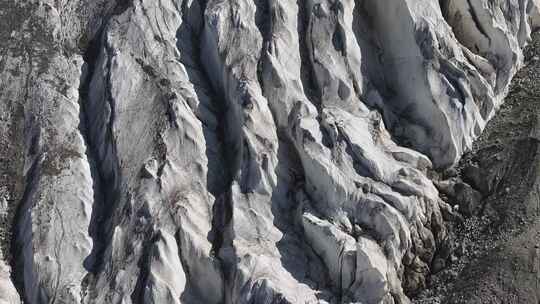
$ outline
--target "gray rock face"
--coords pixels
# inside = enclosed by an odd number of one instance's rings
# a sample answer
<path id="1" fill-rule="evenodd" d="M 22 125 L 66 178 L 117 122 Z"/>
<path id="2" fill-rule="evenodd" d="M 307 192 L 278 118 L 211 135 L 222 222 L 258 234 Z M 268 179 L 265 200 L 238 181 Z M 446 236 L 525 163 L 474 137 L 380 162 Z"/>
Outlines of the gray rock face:
<path id="1" fill-rule="evenodd" d="M 373 0 L 223 0 L 53 1 L 36 0 L 0 2 L 0 96 L 0 246 L 0 303 L 50 303 L 406 303 L 411 295 L 423 287 L 433 261 L 447 258 L 438 256 L 448 237 L 440 210 L 448 210 L 428 176 L 430 171 L 452 166 L 471 145 L 501 104 L 511 78 L 522 63 L 522 51 L 532 30 L 540 26 L 540 3 L 536 0 L 481 1 Z"/>

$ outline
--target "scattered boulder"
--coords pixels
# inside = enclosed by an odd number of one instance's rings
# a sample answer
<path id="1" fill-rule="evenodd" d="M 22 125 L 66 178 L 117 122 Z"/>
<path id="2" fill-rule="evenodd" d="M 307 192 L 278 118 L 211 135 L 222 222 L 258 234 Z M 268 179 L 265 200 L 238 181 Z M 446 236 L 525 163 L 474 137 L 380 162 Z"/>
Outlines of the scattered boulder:
<path id="1" fill-rule="evenodd" d="M 475 189 L 485 195 L 489 194 L 491 189 L 490 188 L 487 177 L 486 172 L 483 171 L 478 165 L 474 164 L 468 164 L 462 171 L 462 176 L 463 180 Z"/>
<path id="2" fill-rule="evenodd" d="M 460 212 L 467 216 L 471 216 L 477 214 L 481 208 L 482 194 L 478 191 L 474 189 L 466 183 L 460 182 L 455 184 L 454 188 L 455 194 L 454 198 L 459 207 Z"/>

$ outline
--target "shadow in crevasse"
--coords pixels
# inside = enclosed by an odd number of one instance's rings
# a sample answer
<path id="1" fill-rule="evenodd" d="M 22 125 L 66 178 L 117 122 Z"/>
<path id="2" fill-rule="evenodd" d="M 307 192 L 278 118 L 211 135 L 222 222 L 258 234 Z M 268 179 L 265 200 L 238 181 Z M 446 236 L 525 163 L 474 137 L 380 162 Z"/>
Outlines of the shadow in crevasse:
<path id="1" fill-rule="evenodd" d="M 207 176 L 209 192 L 216 196 L 229 188 L 231 180 L 230 174 L 225 162 L 226 158 L 224 149 L 225 137 L 224 119 L 226 110 L 225 103 L 219 95 L 215 93 L 211 80 L 205 69 L 201 52 L 201 39 L 203 35 L 204 18 L 203 17 L 204 5 L 194 1 L 191 6 L 183 9 L 184 15 L 184 19 L 180 27 L 177 32 L 177 46 L 180 56 L 180 61 L 185 68 L 189 80 L 193 86 L 198 102 L 196 109 L 192 109 L 197 117 L 202 123 L 203 130 L 206 143 L 206 155 L 208 159 L 208 171 Z"/>
<path id="2" fill-rule="evenodd" d="M 301 206 L 296 195 L 298 191 L 304 187 L 304 174 L 300 159 L 295 149 L 294 144 L 287 139 L 286 135 L 279 133 L 279 139 L 278 161 L 276 172 L 278 178 L 277 183 L 272 195 L 271 204 L 271 211 L 273 215 L 273 224 L 282 234 L 282 238 L 275 244 L 280 254 L 282 266 L 299 284 L 307 285 L 310 289 L 321 291 L 330 289 L 331 287 L 327 285 L 328 277 L 326 267 L 321 260 L 306 241 L 304 235 L 299 216 Z M 319 294 L 324 297 L 323 293 Z"/>
<path id="3" fill-rule="evenodd" d="M 177 41 L 177 47 L 180 57 L 180 61 L 184 66 L 190 82 L 193 86 L 198 104 L 192 110 L 202 123 L 203 133 L 205 139 L 206 155 L 208 160 L 207 175 L 207 189 L 215 198 L 213 209 L 212 230 L 208 233 L 207 238 L 212 245 L 211 254 L 217 261 L 220 248 L 223 247 L 225 226 L 232 216 L 232 209 L 230 205 L 230 191 L 232 178 L 231 174 L 232 170 L 228 166 L 228 157 L 225 149 L 226 141 L 225 133 L 226 127 L 226 112 L 225 101 L 216 93 L 211 80 L 205 69 L 201 47 L 204 24 L 204 13 L 206 4 L 206 0 L 200 0 L 189 3 L 185 2 L 182 8 L 183 18 L 182 23 L 176 33 Z M 197 303 L 194 299 L 201 298 L 199 293 L 204 292 L 191 285 L 192 280 L 187 280 L 187 286 L 181 297 L 182 303 Z M 223 273 L 227 272 L 222 268 Z"/>
<path id="4" fill-rule="evenodd" d="M 276 166 L 277 183 L 273 190 L 270 203 L 273 220 L 272 224 L 282 234 L 281 238 L 275 245 L 279 253 L 281 265 L 298 283 L 296 288 L 307 288 L 320 291 L 327 290 L 331 287 L 327 285 L 328 275 L 324 264 L 306 241 L 299 217 L 301 205 L 296 195 L 299 190 L 303 189 L 305 180 L 303 166 L 297 151 L 286 130 L 277 129 L 278 143 L 278 162 Z M 305 39 L 309 20 L 307 14 L 306 1 L 299 0 L 295 2 L 299 8 L 297 19 L 301 62 L 301 80 L 309 100 L 320 110 L 321 97 L 316 88 Z M 271 7 L 266 0 L 256 0 L 256 23 L 266 46 L 272 37 L 272 15 L 277 7 Z M 265 90 L 262 71 L 266 70 L 263 65 L 270 64 L 265 51 L 265 45 L 261 54 L 259 73 L 259 82 L 264 95 Z M 270 108 L 275 101 L 268 100 Z M 296 299 L 297 303 L 307 299 Z M 320 297 L 325 297 L 324 293 L 319 293 Z M 301 294 L 300 289 L 297 294 Z"/>
<path id="5" fill-rule="evenodd" d="M 304 175 L 302 163 L 294 145 L 286 131 L 278 128 L 277 133 L 278 141 L 278 162 L 276 166 L 277 183 L 272 192 L 271 201 L 272 224 L 281 234 L 281 239 L 275 243 L 280 256 L 281 267 L 297 281 L 296 288 L 301 288 L 321 291 L 328 290 L 326 268 L 320 259 L 305 240 L 303 229 L 299 221 L 300 203 L 296 195 L 299 190 L 304 188 Z M 301 58 L 302 62 L 301 66 L 302 82 L 309 98 L 318 109 L 321 97 L 316 92 L 313 76 L 313 72 L 310 67 L 305 38 L 308 21 L 306 13 L 305 1 L 299 0 L 295 2 L 299 8 L 297 19 Z M 262 71 L 268 70 L 265 65 L 271 64 L 267 56 L 266 48 L 272 38 L 272 21 L 274 13 L 279 13 L 278 8 L 271 6 L 267 0 L 255 0 L 256 10 L 255 17 L 256 25 L 263 39 L 263 48 L 259 62 L 258 77 L 263 93 L 266 97 Z M 267 100 L 271 110 L 276 101 Z M 307 299 L 298 298 L 295 302 L 300 302 Z M 277 122 L 275 112 L 273 120 Z M 296 293 L 301 296 L 301 290 Z"/>
<path id="6" fill-rule="evenodd" d="M 202 123 L 206 146 L 206 155 L 208 159 L 208 169 L 207 174 L 208 190 L 216 199 L 214 206 L 213 228 L 208 235 L 208 239 L 212 244 L 213 255 L 217 257 L 222 247 L 230 246 L 225 239 L 227 233 L 225 229 L 232 216 L 231 193 L 231 186 L 237 167 L 235 160 L 242 154 L 238 149 L 240 134 L 224 134 L 228 131 L 234 133 L 226 118 L 228 109 L 224 97 L 223 88 L 217 87 L 207 69 L 212 67 L 203 60 L 211 60 L 203 55 L 201 45 L 203 36 L 205 0 L 191 2 L 191 6 L 183 7 L 184 20 L 177 32 L 177 46 L 180 56 L 180 60 L 186 69 L 190 81 L 193 85 L 199 102 L 194 112 Z M 279 163 L 277 167 L 278 183 L 272 195 L 271 201 L 264 203 L 271 204 L 270 209 L 273 216 L 273 224 L 282 234 L 282 238 L 275 244 L 281 256 L 282 267 L 288 271 L 299 283 L 307 285 L 314 289 L 321 288 L 321 284 L 313 282 L 323 280 L 322 275 L 309 273 L 311 269 L 324 269 L 317 257 L 303 240 L 302 232 L 296 222 L 297 204 L 294 198 L 294 180 L 291 176 L 291 168 L 299 165 L 293 145 L 285 140 L 281 140 L 279 144 Z M 188 279 L 188 286 L 181 298 L 187 301 L 196 291 L 190 288 Z M 222 263 L 223 273 L 226 279 L 231 274 L 232 269 L 226 269 L 226 263 Z M 292 174 L 301 180 L 302 173 Z M 295 171 L 302 172 L 301 168 Z M 287 138 L 284 134 L 281 138 Z M 313 267 L 314 263 L 319 266 Z"/>

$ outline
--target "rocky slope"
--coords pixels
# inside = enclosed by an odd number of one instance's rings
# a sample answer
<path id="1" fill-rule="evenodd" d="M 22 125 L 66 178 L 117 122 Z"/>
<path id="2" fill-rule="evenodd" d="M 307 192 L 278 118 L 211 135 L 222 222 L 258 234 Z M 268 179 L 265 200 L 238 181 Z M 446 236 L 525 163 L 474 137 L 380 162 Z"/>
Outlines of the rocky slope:
<path id="1" fill-rule="evenodd" d="M 450 266 L 430 278 L 429 289 L 422 291 L 417 303 L 538 303 L 540 299 L 540 227 L 538 219 L 540 215 L 539 177 L 540 85 L 540 33 L 535 33 L 533 42 L 525 51 L 525 65 L 513 79 L 509 94 L 495 116 L 487 125 L 482 135 L 476 141 L 471 151 L 465 154 L 457 167 L 457 174 L 437 183 L 443 192 L 449 194 L 446 199 L 471 216 L 453 223 L 456 249 L 450 260 Z M 461 185 L 450 191 L 445 185 Z"/>
<path id="2" fill-rule="evenodd" d="M 0 245 L 0 303 L 215 303 L 409 303 L 409 297 L 425 287 L 426 276 L 449 258 L 453 247 L 443 217 L 459 216 L 442 198 L 430 178 L 457 163 L 496 112 L 508 90 L 510 80 L 523 63 L 523 52 L 532 30 L 540 26 L 540 3 L 536 0 L 439 0 L 214 0 L 20 1 L 0 0 L 0 72 Z"/>

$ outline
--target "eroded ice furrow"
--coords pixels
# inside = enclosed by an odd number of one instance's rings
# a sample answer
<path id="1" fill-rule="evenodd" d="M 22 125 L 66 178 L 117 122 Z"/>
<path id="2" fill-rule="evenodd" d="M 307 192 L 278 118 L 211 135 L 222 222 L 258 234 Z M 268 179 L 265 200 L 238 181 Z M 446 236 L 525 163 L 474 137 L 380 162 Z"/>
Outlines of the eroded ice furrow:
<path id="1" fill-rule="evenodd" d="M 8 57 L 9 51 L 4 46 L 8 44 L 13 44 L 18 41 L 12 37 L 8 37 L 6 31 L 0 31 L 0 35 L 5 42 L 0 48 L 0 78 L 7 82 L 0 85 L 0 198 L 0 304 L 20 304 L 20 296 L 15 285 L 13 263 L 10 263 L 13 248 L 15 212 L 23 195 L 24 189 L 24 181 L 22 170 L 24 161 L 21 155 L 24 150 L 23 143 L 18 140 L 24 136 L 23 106 L 18 97 L 28 91 L 25 85 L 29 74 L 13 73 L 14 67 L 20 64 L 24 64 L 24 60 L 12 60 Z M 13 15 L 22 10 L 14 4 L 3 8 L 0 27 L 11 30 L 16 27 L 16 24 L 9 22 L 7 16 Z"/>
<path id="2" fill-rule="evenodd" d="M 257 71 L 264 42 L 263 37 L 269 25 L 257 25 L 256 14 L 269 9 L 272 18 L 278 18 L 272 10 L 273 2 L 260 2 L 256 5 L 250 1 L 209 1 L 205 17 L 205 32 L 203 50 L 205 54 L 207 73 L 213 76 L 213 85 L 226 97 L 228 121 L 237 125 L 230 125 L 227 135 L 242 140 L 234 148 L 238 150 L 237 164 L 231 191 L 232 218 L 230 224 L 229 246 L 222 247 L 220 255 L 225 264 L 230 264 L 227 274 L 227 303 L 239 303 L 275 301 L 294 303 L 302 299 L 308 302 L 317 302 L 317 293 L 309 287 L 308 269 L 302 268 L 308 261 L 292 225 L 285 219 L 291 216 L 283 211 L 295 209 L 287 195 L 288 183 L 287 171 L 291 166 L 285 142 L 279 140 L 273 117 L 266 99 L 262 95 Z"/>
<path id="3" fill-rule="evenodd" d="M 177 41 L 197 34 L 193 18 L 186 10 L 194 12 L 201 9 L 197 1 L 180 4 L 170 1 L 162 2 L 138 1 L 129 6 L 126 11 L 111 19 L 103 33 L 103 44 L 91 84 L 90 97 L 95 109 L 103 110 L 102 115 L 94 114 L 95 122 L 96 142 L 101 145 L 100 154 L 103 164 L 117 157 L 118 171 L 114 175 L 120 190 L 117 205 L 111 216 L 111 237 L 103 254 L 103 264 L 92 287 L 100 292 L 94 292 L 89 302 L 103 303 L 112 299 L 122 299 L 134 303 L 149 303 L 202 301 L 206 303 L 219 303 L 223 297 L 222 275 L 218 260 L 212 254 L 211 227 L 214 198 L 207 189 L 220 189 L 217 179 L 208 177 L 220 171 L 208 173 L 208 158 L 216 157 L 218 141 L 214 133 L 218 126 L 211 108 L 210 97 L 204 92 L 203 77 L 191 70 L 197 66 L 196 54 L 187 49 L 188 41 Z M 152 44 L 136 52 L 131 51 L 138 41 L 148 41 Z M 117 39 L 127 34 L 133 35 L 131 40 Z M 110 284 L 109 277 L 115 277 L 115 284 Z M 139 122 L 137 128 L 130 127 L 135 121 Z"/>
<path id="4" fill-rule="evenodd" d="M 96 273 L 102 263 L 101 259 L 105 241 L 108 236 L 109 214 L 114 210 L 115 196 L 118 190 L 115 184 L 116 181 L 111 171 L 117 172 L 117 164 L 105 163 L 101 162 L 100 151 L 104 148 L 95 146 L 93 142 L 100 143 L 96 137 L 96 117 L 101 116 L 92 103 L 90 103 L 89 94 L 90 86 L 96 65 L 101 44 L 102 27 L 96 33 L 95 37 L 91 40 L 83 57 L 84 61 L 82 68 L 81 83 L 79 89 L 79 100 L 82 112 L 81 115 L 81 128 L 86 143 L 88 147 L 88 153 L 91 157 L 90 165 L 92 169 L 94 184 L 94 202 L 92 210 L 91 220 L 88 232 L 93 241 L 91 252 L 84 262 L 85 267 L 92 273 Z M 89 275 L 85 283 L 87 288 L 91 277 Z M 85 290 L 84 294 L 88 294 Z"/>
<path id="5" fill-rule="evenodd" d="M 71 27 L 69 33 L 64 33 L 62 12 L 71 12 L 78 4 L 77 0 L 68 4 L 45 1 L 38 5 L 13 3 L 8 11 L 11 21 L 16 20 L 13 24 L 9 46 L 3 48 L 4 63 L 14 77 L 21 76 L 25 81 L 14 82 L 2 76 L 3 80 L 10 82 L 9 86 L 2 85 L 7 95 L 1 96 L 3 105 L 6 98 L 14 101 L 13 105 L 20 104 L 24 113 L 18 118 L 20 124 L 24 126 L 24 135 L 14 139 L 22 148 L 12 161 L 16 163 L 24 161 L 25 168 L 19 173 L 25 177 L 25 196 L 13 204 L 10 217 L 14 217 L 14 210 L 18 209 L 13 224 L 11 252 L 13 271 L 12 277 L 16 283 L 21 298 L 30 303 L 79 302 L 84 292 L 84 280 L 88 273 L 83 262 L 91 250 L 92 242 L 88 235 L 94 196 L 94 183 L 91 162 L 85 140 L 78 90 L 83 60 L 73 44 L 60 53 L 61 39 L 74 40 L 86 31 L 81 24 L 65 23 Z M 76 19 L 83 23 L 96 21 L 96 13 L 100 10 L 91 4 L 85 13 L 76 12 Z M 17 304 L 18 300 L 2 281 L 0 299 Z"/>
<path id="6" fill-rule="evenodd" d="M 45 69 L 49 72 L 29 78 L 27 98 L 35 101 L 26 105 L 27 118 L 25 122 L 26 148 L 25 156 L 26 160 L 25 170 L 26 184 L 25 194 L 18 211 L 18 218 L 16 224 L 15 263 L 18 267 L 17 276 L 22 282 L 20 289 L 21 294 L 28 303 L 60 302 L 80 302 L 84 292 L 84 279 L 89 273 L 83 262 L 89 254 L 92 247 L 92 241 L 88 235 L 96 189 L 87 145 L 84 139 L 84 123 L 80 120 L 83 116 L 79 102 L 79 91 L 82 65 L 83 61 L 81 56 L 74 54 L 68 56 L 53 52 L 44 58 L 34 53 L 28 55 L 38 59 L 29 60 L 29 75 L 38 68 Z M 53 23 L 60 18 L 58 9 L 46 3 L 39 11 Z M 54 99 L 54 105 L 48 104 Z"/>
<path id="7" fill-rule="evenodd" d="M 36 89 L 47 91 L 59 101 L 58 106 L 48 108 L 49 113 L 44 113 L 36 108 L 32 111 L 41 115 L 27 121 L 26 135 L 28 135 L 27 158 L 26 193 L 19 211 L 20 216 L 17 225 L 17 246 L 19 250 L 19 263 L 24 282 L 24 298 L 31 303 L 54 301 L 80 302 L 82 281 L 87 274 L 82 262 L 89 254 L 92 247 L 92 241 L 88 236 L 92 207 L 94 200 L 92 172 L 87 157 L 87 148 L 82 135 L 79 131 L 80 117 L 78 98 L 79 77 L 82 58 L 74 57 L 69 60 L 78 63 L 65 70 L 58 69 L 58 75 L 67 75 L 64 81 L 67 85 L 66 93 L 57 92 L 54 87 L 42 86 Z M 44 125 L 38 120 L 42 114 L 63 122 L 55 125 Z M 68 66 L 61 56 L 52 60 L 59 67 Z M 41 107 L 37 103 L 32 106 Z"/>

